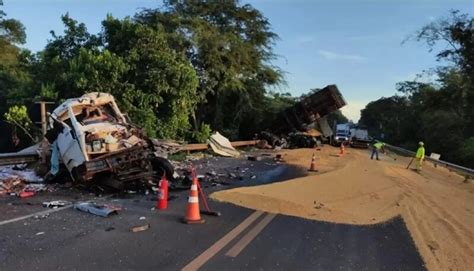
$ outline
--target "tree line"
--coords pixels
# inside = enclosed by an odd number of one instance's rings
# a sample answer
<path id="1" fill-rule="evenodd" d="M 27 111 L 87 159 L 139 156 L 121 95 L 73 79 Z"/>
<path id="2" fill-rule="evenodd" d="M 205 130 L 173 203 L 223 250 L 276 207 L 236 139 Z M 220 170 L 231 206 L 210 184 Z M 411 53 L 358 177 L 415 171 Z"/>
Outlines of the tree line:
<path id="1" fill-rule="evenodd" d="M 416 80 L 397 83 L 397 95 L 371 102 L 361 111 L 360 124 L 365 125 L 371 134 L 381 140 L 410 149 L 415 151 L 418 141 L 424 141 L 427 151 L 441 154 L 441 159 L 474 168 L 474 19 L 467 14 L 463 14 L 458 11 L 451 11 L 448 17 L 439 19 L 421 28 L 411 39 L 426 43 L 430 51 L 438 50 L 436 56 L 441 65 L 420 73 L 420 76 L 431 76 L 437 80 L 429 83 Z"/>
<path id="2" fill-rule="evenodd" d="M 231 138 L 249 138 L 257 131 L 261 123 L 267 116 L 294 102 L 292 95 L 267 90 L 284 82 L 282 70 L 270 63 L 275 57 L 273 46 L 278 37 L 271 29 L 269 21 L 258 10 L 247 4 L 242 5 L 237 1 L 195 1 L 167 0 L 162 8 L 141 10 L 131 17 L 119 19 L 108 13 L 102 22 L 102 31 L 97 34 L 90 34 L 85 25 L 66 14 L 61 17 L 65 29 L 63 33 L 51 32 L 51 37 L 43 50 L 33 53 L 20 47 L 26 40 L 25 27 L 17 20 L 8 18 L 0 8 L 0 114 L 6 122 L 15 117 L 17 122 L 28 121 L 25 108 L 14 105 L 23 105 L 29 109 L 34 109 L 34 102 L 40 100 L 53 101 L 57 104 L 68 98 L 77 97 L 88 92 L 108 92 L 115 96 L 121 108 L 152 137 L 182 139 L 201 142 L 207 139 L 211 130 L 218 130 Z M 24 133 L 14 130 L 14 136 L 23 137 Z M 4 136 L 3 143 L 9 146 L 11 140 Z"/>

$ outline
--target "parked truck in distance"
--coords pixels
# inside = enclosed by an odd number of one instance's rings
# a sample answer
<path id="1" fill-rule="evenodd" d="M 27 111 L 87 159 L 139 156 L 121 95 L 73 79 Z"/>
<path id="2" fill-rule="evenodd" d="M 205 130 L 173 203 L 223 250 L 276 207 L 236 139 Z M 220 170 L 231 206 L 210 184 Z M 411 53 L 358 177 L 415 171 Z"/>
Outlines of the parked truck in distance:
<path id="1" fill-rule="evenodd" d="M 343 124 L 337 124 L 336 127 L 335 132 L 333 136 L 332 144 L 336 146 L 342 145 L 341 144 L 341 143 L 345 145 L 349 143 L 351 136 L 351 128 L 350 123 L 345 123 Z"/>
<path id="2" fill-rule="evenodd" d="M 371 141 L 371 139 L 368 134 L 368 132 L 366 129 L 356 128 L 352 128 L 350 134 L 351 132 L 350 142 L 350 146 L 356 148 L 368 148 L 369 145 Z"/>

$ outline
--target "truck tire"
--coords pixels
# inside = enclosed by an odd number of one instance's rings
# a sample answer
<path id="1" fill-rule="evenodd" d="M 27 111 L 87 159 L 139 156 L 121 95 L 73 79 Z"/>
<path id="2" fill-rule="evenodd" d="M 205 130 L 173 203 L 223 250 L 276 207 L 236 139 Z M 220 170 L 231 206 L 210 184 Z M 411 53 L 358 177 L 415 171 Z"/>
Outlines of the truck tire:
<path id="1" fill-rule="evenodd" d="M 167 159 L 160 157 L 155 157 L 151 159 L 151 163 L 154 171 L 155 170 L 160 176 L 162 176 L 164 172 L 166 176 L 169 181 L 173 181 L 174 170 L 173 166 Z"/>

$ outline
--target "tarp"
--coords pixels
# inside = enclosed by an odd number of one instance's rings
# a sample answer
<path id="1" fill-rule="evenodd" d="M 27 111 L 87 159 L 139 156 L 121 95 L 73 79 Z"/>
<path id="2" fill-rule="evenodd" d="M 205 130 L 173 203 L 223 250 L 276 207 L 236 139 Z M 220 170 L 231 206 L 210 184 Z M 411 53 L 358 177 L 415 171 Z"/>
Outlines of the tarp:
<path id="1" fill-rule="evenodd" d="M 240 153 L 233 147 L 228 139 L 220 134 L 219 132 L 216 132 L 209 138 L 208 143 L 214 152 L 222 156 L 231 157 L 239 157 Z"/>

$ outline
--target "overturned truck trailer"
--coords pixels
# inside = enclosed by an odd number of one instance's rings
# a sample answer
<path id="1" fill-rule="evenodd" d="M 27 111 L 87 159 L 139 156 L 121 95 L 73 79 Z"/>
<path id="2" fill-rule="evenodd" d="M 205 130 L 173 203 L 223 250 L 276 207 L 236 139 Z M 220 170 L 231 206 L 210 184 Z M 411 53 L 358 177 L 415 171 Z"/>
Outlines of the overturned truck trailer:
<path id="1" fill-rule="evenodd" d="M 297 103 L 281 112 L 277 118 L 273 129 L 275 133 L 282 134 L 286 134 L 290 132 L 300 131 L 304 131 L 308 129 L 309 125 L 313 124 L 317 122 L 322 133 L 326 136 L 332 135 L 332 131 L 324 117 L 330 113 L 339 109 L 346 105 L 346 102 L 336 85 L 329 85 L 321 89 L 315 90 L 308 94 L 301 97 Z"/>

